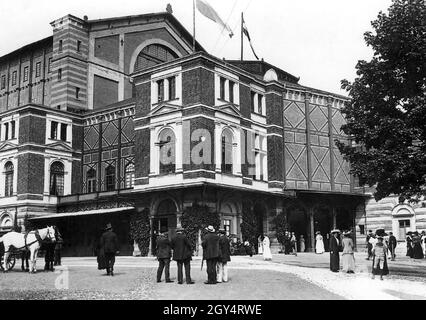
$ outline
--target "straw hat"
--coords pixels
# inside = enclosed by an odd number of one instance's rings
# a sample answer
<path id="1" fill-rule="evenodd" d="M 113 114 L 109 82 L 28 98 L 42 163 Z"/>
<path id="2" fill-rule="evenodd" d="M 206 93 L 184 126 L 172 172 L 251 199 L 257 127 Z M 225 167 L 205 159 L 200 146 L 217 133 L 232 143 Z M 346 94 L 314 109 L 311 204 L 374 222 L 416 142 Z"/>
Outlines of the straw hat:
<path id="1" fill-rule="evenodd" d="M 335 229 L 330 232 L 331 234 L 335 233 L 339 233 L 342 232 L 338 229 Z"/>
<path id="2" fill-rule="evenodd" d="M 209 232 L 214 233 L 215 231 L 214 227 L 210 225 L 211 226 L 209 226 L 205 229 Z"/>

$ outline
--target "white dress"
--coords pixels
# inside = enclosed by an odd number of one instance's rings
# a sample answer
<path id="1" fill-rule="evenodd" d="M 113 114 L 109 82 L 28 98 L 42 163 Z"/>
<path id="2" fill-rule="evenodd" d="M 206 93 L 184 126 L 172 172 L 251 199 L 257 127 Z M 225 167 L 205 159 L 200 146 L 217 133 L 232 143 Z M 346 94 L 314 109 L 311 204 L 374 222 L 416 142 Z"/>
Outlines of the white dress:
<path id="1" fill-rule="evenodd" d="M 266 236 L 265 235 L 263 242 L 263 259 L 266 260 L 272 260 L 272 255 L 270 249 L 270 241 L 268 237 Z"/>
<path id="2" fill-rule="evenodd" d="M 321 235 L 317 235 L 316 238 L 316 252 L 317 254 L 321 254 L 325 252 L 323 238 Z"/>
<path id="3" fill-rule="evenodd" d="M 262 238 L 258 238 L 258 254 L 263 254 L 263 243 L 261 239 Z"/>

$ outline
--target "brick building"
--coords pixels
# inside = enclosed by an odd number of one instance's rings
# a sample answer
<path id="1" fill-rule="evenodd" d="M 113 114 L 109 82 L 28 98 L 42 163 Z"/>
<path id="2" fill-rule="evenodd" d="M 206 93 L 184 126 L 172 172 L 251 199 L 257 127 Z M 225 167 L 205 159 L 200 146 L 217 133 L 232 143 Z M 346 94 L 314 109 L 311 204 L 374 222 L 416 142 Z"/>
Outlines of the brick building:
<path id="1" fill-rule="evenodd" d="M 364 214 L 364 196 L 358 190 L 349 174 L 349 167 L 335 146 L 334 139 L 348 141 L 339 128 L 345 121 L 339 111 L 346 97 L 301 85 L 298 78 L 264 61 L 238 61 L 222 60 L 210 55 L 197 43 L 193 52 L 191 35 L 170 12 L 97 20 L 80 19 L 70 15 L 52 22 L 53 36 L 29 45 L 0 58 L 0 119 L 1 123 L 0 166 L 4 169 L 0 182 L 0 226 L 4 231 L 21 224 L 27 219 L 37 225 L 57 224 L 64 236 L 66 253 L 72 255 L 91 255 L 96 244 L 96 239 L 106 222 L 112 222 L 120 238 L 122 254 L 133 254 L 133 242 L 129 235 L 129 216 L 134 212 L 149 210 L 152 234 L 162 230 L 173 234 L 185 209 L 197 202 L 220 214 L 221 224 L 229 233 L 241 238 L 240 226 L 244 212 L 253 211 L 257 217 L 259 234 L 273 231 L 273 217 L 284 212 L 292 230 L 306 238 L 308 249 L 313 250 L 314 233 L 319 230 L 325 235 L 334 227 L 345 229 L 354 228 Z M 278 251 L 278 245 L 273 238 L 273 250 Z"/>

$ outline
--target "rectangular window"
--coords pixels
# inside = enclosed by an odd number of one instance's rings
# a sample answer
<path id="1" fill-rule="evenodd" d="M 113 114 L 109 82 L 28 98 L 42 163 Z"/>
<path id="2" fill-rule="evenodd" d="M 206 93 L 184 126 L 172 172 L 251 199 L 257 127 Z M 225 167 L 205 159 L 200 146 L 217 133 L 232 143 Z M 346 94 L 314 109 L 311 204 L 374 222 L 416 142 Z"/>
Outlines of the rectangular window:
<path id="1" fill-rule="evenodd" d="M 399 220 L 399 224 L 400 228 L 403 228 L 410 227 L 410 220 Z"/>
<path id="2" fill-rule="evenodd" d="M 251 110 L 254 114 L 256 112 L 255 107 L 255 101 L 256 93 L 252 91 L 251 94 Z"/>
<path id="3" fill-rule="evenodd" d="M 61 140 L 63 141 L 67 141 L 67 124 L 63 124 L 62 122 L 61 127 Z"/>
<path id="4" fill-rule="evenodd" d="M 225 100 L 225 93 L 226 79 L 222 78 L 220 78 L 220 98 L 221 100 Z"/>
<path id="5" fill-rule="evenodd" d="M 55 140 L 57 140 L 58 136 L 58 122 L 54 121 L 51 121 L 51 128 L 50 139 Z"/>
<path id="6" fill-rule="evenodd" d="M 4 126 L 5 134 L 4 138 L 5 136 L 5 140 L 8 140 L 9 138 L 9 123 L 5 123 Z"/>
<path id="7" fill-rule="evenodd" d="M 77 52 L 80 52 L 81 50 L 81 42 L 79 39 L 77 42 Z"/>
<path id="8" fill-rule="evenodd" d="M 158 101 L 159 103 L 163 101 L 164 101 L 164 80 L 159 80 L 158 82 L 157 80 L 158 90 Z"/>
<path id="9" fill-rule="evenodd" d="M 41 76 L 41 62 L 37 62 L 36 64 L 35 73 L 36 78 Z"/>
<path id="10" fill-rule="evenodd" d="M 24 75 L 23 79 L 24 77 L 23 81 L 25 82 L 28 81 L 29 77 L 29 67 L 27 66 L 25 67 L 24 68 Z"/>
<path id="11" fill-rule="evenodd" d="M 1 80 L 1 90 L 2 90 L 6 88 L 6 76 L 4 75 L 2 75 Z"/>
<path id="12" fill-rule="evenodd" d="M 49 58 L 48 61 L 48 73 L 50 73 L 52 69 L 52 58 Z"/>
<path id="13" fill-rule="evenodd" d="M 17 81 L 17 71 L 14 71 L 12 74 L 12 86 L 16 85 Z"/>
<path id="14" fill-rule="evenodd" d="M 229 81 L 229 102 L 234 103 L 234 89 L 235 83 L 231 81 Z"/>
<path id="15" fill-rule="evenodd" d="M 59 51 L 58 49 L 59 53 L 62 53 L 63 49 L 63 40 L 59 40 Z"/>
<path id="16" fill-rule="evenodd" d="M 60 69 L 62 68 L 58 69 L 58 81 L 61 81 L 62 79 L 62 69 Z"/>
<path id="17" fill-rule="evenodd" d="M 11 121 L 11 139 L 15 139 L 15 132 L 16 126 L 15 121 Z"/>
<path id="18" fill-rule="evenodd" d="M 78 87 L 76 87 L 75 90 L 75 98 L 78 99 L 79 99 L 80 88 Z"/>
<path id="19" fill-rule="evenodd" d="M 365 234 L 365 226 L 363 225 L 359 225 L 360 234 L 363 235 Z"/>
<path id="20" fill-rule="evenodd" d="M 176 78 L 174 77 L 170 77 L 172 78 L 168 78 L 169 88 L 169 100 L 173 100 L 176 99 Z"/>
<path id="21" fill-rule="evenodd" d="M 263 96 L 260 94 L 258 94 L 258 113 L 264 115 L 265 115 L 264 112 L 264 107 L 262 103 L 263 101 Z"/>

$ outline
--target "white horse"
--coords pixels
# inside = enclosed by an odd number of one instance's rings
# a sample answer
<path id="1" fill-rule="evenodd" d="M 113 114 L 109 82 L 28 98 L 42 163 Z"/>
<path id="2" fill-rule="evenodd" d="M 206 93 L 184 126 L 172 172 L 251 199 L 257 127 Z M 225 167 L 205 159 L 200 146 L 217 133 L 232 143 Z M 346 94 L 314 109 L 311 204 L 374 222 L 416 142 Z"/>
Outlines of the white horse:
<path id="1" fill-rule="evenodd" d="M 27 248 L 30 250 L 30 273 L 36 273 L 36 260 L 38 252 L 41 246 L 41 241 L 45 240 L 46 238 L 52 241 L 56 241 L 55 236 L 55 228 L 50 226 L 43 229 L 32 231 L 28 233 L 25 240 L 25 234 L 14 232 L 10 232 L 6 234 L 0 239 L 0 243 L 3 242 L 5 251 L 4 255 L 3 266 L 5 273 L 7 270 L 7 262 L 10 252 L 11 246 L 16 250 L 21 250 Z"/>

